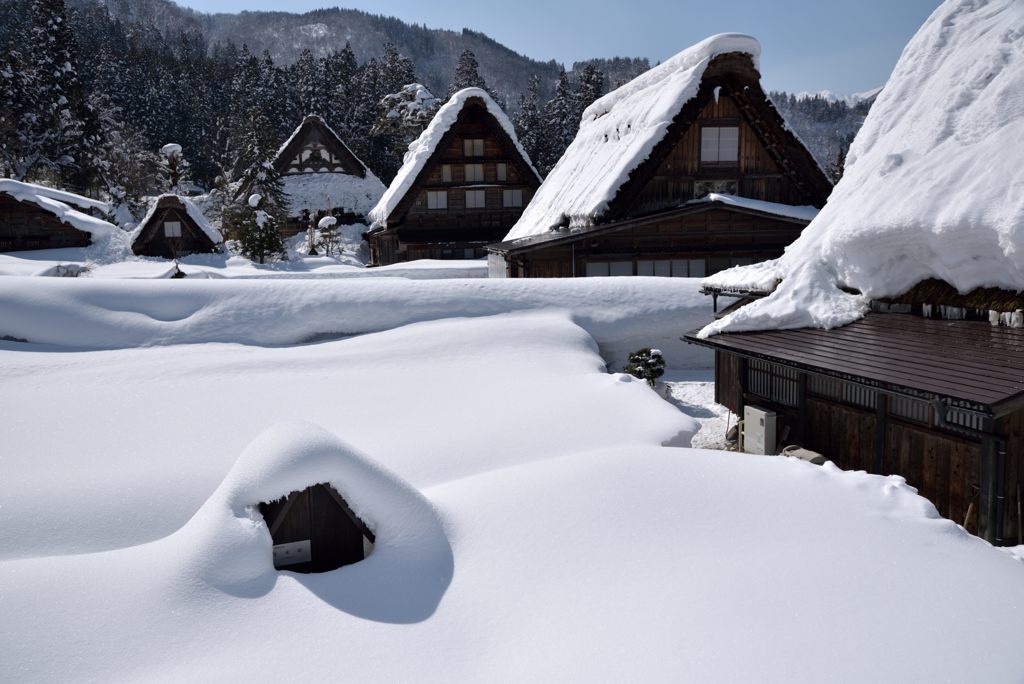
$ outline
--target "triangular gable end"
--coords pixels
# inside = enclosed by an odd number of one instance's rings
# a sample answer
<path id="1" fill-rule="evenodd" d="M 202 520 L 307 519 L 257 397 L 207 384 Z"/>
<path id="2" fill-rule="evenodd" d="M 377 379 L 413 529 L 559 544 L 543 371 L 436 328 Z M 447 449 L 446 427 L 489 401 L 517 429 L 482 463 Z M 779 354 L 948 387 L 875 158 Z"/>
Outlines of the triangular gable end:
<path id="1" fill-rule="evenodd" d="M 655 146 L 647 159 L 633 171 L 597 222 L 604 223 L 638 215 L 655 208 L 650 203 L 658 193 L 655 188 L 659 180 L 671 182 L 674 178 L 691 178 L 704 175 L 730 177 L 729 172 L 708 174 L 700 166 L 701 124 L 729 121 L 744 124 L 740 149 L 741 165 L 748 163 L 751 157 L 758 157 L 786 180 L 793 204 L 822 207 L 830 194 L 832 185 L 811 153 L 788 127 L 783 118 L 760 86 L 760 75 L 748 54 L 734 52 L 716 56 L 705 69 L 697 94 L 685 104 L 673 120 L 664 138 Z M 733 193 L 754 197 L 760 193 L 752 189 L 712 187 L 710 191 Z M 748 175 L 749 171 L 739 170 L 730 176 Z"/>
<path id="2" fill-rule="evenodd" d="M 278 172 L 283 175 L 319 172 L 342 173 L 362 178 L 367 176 L 367 167 L 319 116 L 309 115 L 304 119 L 277 153 L 274 164 Z"/>
<path id="3" fill-rule="evenodd" d="M 378 223 L 392 224 L 401 222 L 409 210 L 425 181 L 441 161 L 445 151 L 455 138 L 460 137 L 467 125 L 479 123 L 487 127 L 489 136 L 498 141 L 504 156 L 514 163 L 520 178 L 535 190 L 540 185 L 541 179 L 530 161 L 520 151 L 520 147 L 488 109 L 481 97 L 471 96 L 463 102 L 455 122 L 448 129 L 437 141 L 428 158 L 406 190 L 401 199 L 383 221 L 376 219 Z"/>
<path id="4" fill-rule="evenodd" d="M 183 199 L 173 195 L 160 196 L 153 208 L 135 230 L 132 242 L 132 250 L 135 255 L 173 258 L 194 253 L 207 253 L 217 251 L 216 241 L 197 222 Z M 177 224 L 178 235 L 167 236 L 166 222 Z"/>

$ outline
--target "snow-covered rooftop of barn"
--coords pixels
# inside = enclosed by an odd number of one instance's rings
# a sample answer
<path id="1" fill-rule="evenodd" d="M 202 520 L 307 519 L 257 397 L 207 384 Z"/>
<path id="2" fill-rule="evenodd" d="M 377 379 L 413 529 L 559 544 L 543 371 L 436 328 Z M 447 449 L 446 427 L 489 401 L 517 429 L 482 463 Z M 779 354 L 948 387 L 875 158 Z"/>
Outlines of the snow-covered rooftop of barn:
<path id="1" fill-rule="evenodd" d="M 75 229 L 88 233 L 95 238 L 109 236 L 119 229 L 111 223 L 82 212 L 77 209 L 97 210 L 107 213 L 111 209 L 107 203 L 80 196 L 76 194 L 39 185 L 21 182 L 10 179 L 0 179 L 0 192 L 8 195 L 19 201 L 31 203 L 51 213 L 61 221 Z"/>
<path id="2" fill-rule="evenodd" d="M 326 172 L 287 174 L 281 177 L 283 190 L 286 196 L 289 216 L 300 216 L 303 210 L 308 210 L 312 214 L 329 207 L 340 207 L 365 217 L 377 203 L 385 191 L 385 186 L 368 168 L 365 177 L 360 177 L 346 173 Z"/>
<path id="3" fill-rule="evenodd" d="M 735 52 L 750 54 L 757 66 L 761 45 L 751 36 L 730 33 L 715 35 L 685 50 L 596 101 L 584 111 L 579 131 L 505 240 L 509 240 L 540 234 L 564 223 L 566 217 L 572 229 L 586 228 L 602 215 L 634 170 L 649 157 L 653 149 L 666 135 L 669 125 L 686 103 L 696 95 L 705 69 L 712 59 L 719 55 Z"/>
<path id="4" fill-rule="evenodd" d="M 149 224 L 164 199 L 171 198 L 178 200 L 185 208 L 188 215 L 211 241 L 215 244 L 221 243 L 223 239 L 220 231 L 209 223 L 201 211 L 187 197 L 173 194 L 165 194 L 159 196 L 152 202 L 146 215 L 133 230 L 130 236 L 132 244 L 138 238 L 145 226 Z"/>
<path id="5" fill-rule="evenodd" d="M 487 92 L 479 88 L 466 88 L 455 93 L 438 111 L 425 130 L 410 146 L 404 157 L 404 162 L 391 184 L 369 216 L 370 220 L 379 225 L 386 226 L 389 217 L 412 186 L 444 136 L 454 124 L 467 101 L 472 98 L 478 98 L 484 102 L 488 111 L 514 143 L 519 153 L 533 171 L 537 173 L 524 149 L 519 142 L 512 124 L 506 114 L 494 101 Z"/>
<path id="6" fill-rule="evenodd" d="M 756 329 L 841 326 L 862 316 L 870 299 L 901 294 L 928 277 L 945 280 L 963 293 L 982 287 L 1024 290 L 1024 100 L 1024 5 L 1017 0 L 994 0 L 986 4 L 948 0 L 935 11 L 908 44 L 849 151 L 845 173 L 823 210 L 779 260 L 725 271 L 706 280 L 706 284 L 719 289 L 769 289 L 780 283 L 771 296 L 753 303 L 704 329 L 703 334 Z M 861 297 L 844 293 L 843 287 L 861 291 Z"/>

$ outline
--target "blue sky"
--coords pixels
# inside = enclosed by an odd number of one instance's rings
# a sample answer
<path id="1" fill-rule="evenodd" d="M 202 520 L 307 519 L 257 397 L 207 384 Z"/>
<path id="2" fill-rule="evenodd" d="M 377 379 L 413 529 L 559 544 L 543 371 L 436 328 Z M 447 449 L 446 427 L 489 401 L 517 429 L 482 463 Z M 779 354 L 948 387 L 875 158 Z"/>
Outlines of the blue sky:
<path id="1" fill-rule="evenodd" d="M 709 35 L 730 30 L 756 35 L 763 45 L 762 74 L 765 88 L 798 91 L 828 90 L 845 94 L 867 90 L 884 83 L 908 40 L 940 2 L 936 0 L 740 0 L 724 2 L 684 0 L 515 0 L 509 3 L 432 0 L 347 0 L 344 4 L 323 0 L 178 0 L 182 4 L 207 12 L 237 12 L 245 9 L 301 12 L 335 5 L 394 16 L 411 23 L 456 30 L 466 27 L 481 31 L 518 52 L 540 60 L 555 59 L 566 64 L 589 57 L 644 56 L 654 61 L 664 59 Z"/>

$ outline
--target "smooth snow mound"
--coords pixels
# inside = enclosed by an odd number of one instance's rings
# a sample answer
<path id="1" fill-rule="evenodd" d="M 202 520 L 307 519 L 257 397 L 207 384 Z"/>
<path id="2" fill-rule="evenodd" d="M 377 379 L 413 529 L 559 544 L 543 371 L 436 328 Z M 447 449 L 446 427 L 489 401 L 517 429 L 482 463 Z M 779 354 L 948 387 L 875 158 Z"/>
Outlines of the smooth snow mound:
<path id="1" fill-rule="evenodd" d="M 647 159 L 654 148 L 664 137 L 672 121 L 686 103 L 696 95 L 706 67 L 715 56 L 732 52 L 749 53 L 757 66 L 761 48 L 757 40 L 748 35 L 729 33 L 712 36 L 692 46 L 594 102 L 584 112 L 577 135 L 539 189 L 519 220 L 505 238 L 506 241 L 545 233 L 567 221 L 570 229 L 587 228 L 602 215 L 634 170 Z"/>
<path id="2" fill-rule="evenodd" d="M 286 174 L 281 177 L 283 190 L 286 196 L 289 216 L 300 216 L 304 210 L 314 214 L 329 207 L 339 207 L 365 217 L 385 192 L 385 185 L 367 168 L 365 177 L 361 178 L 352 174 L 329 172 Z"/>
<path id="3" fill-rule="evenodd" d="M 528 155 L 519 142 L 513 125 L 505 113 L 485 90 L 478 88 L 467 88 L 457 92 L 440 108 L 424 131 L 410 146 L 404 157 L 404 162 L 394 179 L 378 203 L 369 214 L 369 219 L 377 225 L 386 227 L 388 219 L 421 172 L 443 137 L 454 124 L 467 101 L 472 98 L 480 98 L 485 104 L 487 109 L 515 145 L 519 153 L 540 180 L 540 175 L 533 166 Z"/>
<path id="4" fill-rule="evenodd" d="M 753 303 L 702 330 L 702 336 L 727 331 L 789 327 L 833 327 L 854 321 L 865 312 L 865 298 L 899 295 L 928 277 L 945 280 L 964 293 L 982 286 L 1024 290 L 1024 100 L 1024 4 L 1018 0 L 947 0 L 934 12 L 909 43 L 848 152 L 846 171 L 824 209 L 780 259 L 752 268 L 730 269 L 704 281 L 716 287 L 757 289 L 773 281 L 785 281 L 773 295 Z M 861 291 L 863 299 L 841 292 L 843 286 Z M 825 300 L 811 309 L 811 300 Z"/>
<path id="5" fill-rule="evenodd" d="M 183 558 L 181 573 L 189 578 L 202 579 L 228 593 L 252 592 L 257 587 L 269 592 L 279 577 L 272 560 L 272 538 L 258 506 L 319 483 L 331 484 L 376 536 L 373 551 L 365 560 L 321 575 L 337 575 L 331 602 L 338 608 L 371 619 L 404 623 L 430 615 L 452 577 L 452 554 L 436 511 L 415 489 L 321 427 L 302 421 L 289 421 L 270 428 L 251 443 L 207 502 L 183 528 L 166 540 L 178 548 L 167 549 L 170 558 Z"/>

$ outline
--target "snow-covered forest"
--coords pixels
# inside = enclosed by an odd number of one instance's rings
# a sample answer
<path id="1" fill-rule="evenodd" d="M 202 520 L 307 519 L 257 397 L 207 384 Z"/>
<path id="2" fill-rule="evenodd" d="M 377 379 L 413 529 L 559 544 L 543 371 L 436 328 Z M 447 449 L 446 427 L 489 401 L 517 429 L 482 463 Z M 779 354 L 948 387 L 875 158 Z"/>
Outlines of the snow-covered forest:
<path id="1" fill-rule="evenodd" d="M 449 68 L 447 91 L 431 93 L 415 63 L 393 44 L 383 44 L 382 55 L 360 62 L 350 44 L 317 54 L 307 47 L 291 62 L 277 61 L 266 51 L 259 55 L 233 42 L 212 42 L 197 28 L 162 33 L 150 17 L 148 23 L 115 18 L 105 4 L 85 2 L 67 8 L 62 0 L 34 0 L 28 3 L 0 2 L 0 93 L 0 175 L 28 181 L 40 181 L 129 204 L 137 214 L 144 197 L 171 189 L 155 182 L 163 158 L 158 152 L 166 143 L 178 144 L 197 192 L 236 181 L 259 160 L 253 154 L 272 154 L 306 113 L 319 113 L 386 184 L 395 175 L 408 144 L 417 137 L 449 94 L 466 86 L 484 87 L 512 114 L 520 141 L 543 175 L 548 172 L 574 137 L 583 110 L 598 97 L 647 68 L 647 60 L 617 58 L 587 61 L 559 71 L 550 82 L 542 74 L 531 75 L 523 92 L 507 98 L 485 77 L 474 53 L 466 49 Z M 778 94 L 776 101 L 826 169 L 834 166 L 860 123 L 866 107 Z"/>

